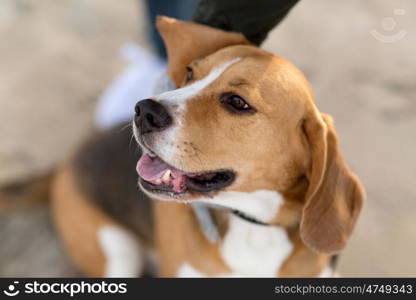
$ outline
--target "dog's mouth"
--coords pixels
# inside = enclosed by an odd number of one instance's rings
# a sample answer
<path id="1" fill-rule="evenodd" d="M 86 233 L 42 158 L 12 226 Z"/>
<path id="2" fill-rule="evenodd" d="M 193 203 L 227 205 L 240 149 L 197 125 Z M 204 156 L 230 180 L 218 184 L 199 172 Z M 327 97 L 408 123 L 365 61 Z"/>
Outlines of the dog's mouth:
<path id="1" fill-rule="evenodd" d="M 140 184 L 145 190 L 156 193 L 165 193 L 171 195 L 181 195 L 189 192 L 206 193 L 210 193 L 224 188 L 231 184 L 234 179 L 235 175 L 232 171 L 227 170 L 223 170 L 203 172 L 188 172 L 180 170 L 170 165 L 157 156 L 152 157 L 148 154 L 143 154 L 137 164 L 137 172 L 140 178 Z"/>

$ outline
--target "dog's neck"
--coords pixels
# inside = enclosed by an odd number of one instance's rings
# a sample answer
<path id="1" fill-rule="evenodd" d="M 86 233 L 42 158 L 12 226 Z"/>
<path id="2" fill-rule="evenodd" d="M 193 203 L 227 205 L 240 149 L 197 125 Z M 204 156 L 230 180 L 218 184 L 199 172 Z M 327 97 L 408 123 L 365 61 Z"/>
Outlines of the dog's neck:
<path id="1" fill-rule="evenodd" d="M 203 203 L 194 203 L 192 206 L 195 217 L 203 234 L 208 241 L 214 244 L 218 244 L 224 248 L 228 242 L 230 231 L 235 231 L 235 226 L 245 228 L 250 231 L 256 228 L 261 232 L 275 230 L 277 235 L 281 235 L 279 242 L 279 249 L 283 254 L 284 259 L 280 263 L 279 271 L 281 276 L 293 276 L 292 271 L 305 270 L 309 276 L 315 276 L 314 272 L 323 266 L 328 265 L 324 269 L 325 276 L 331 276 L 334 271 L 336 264 L 336 256 L 329 257 L 328 255 L 318 254 L 306 247 L 300 239 L 299 230 L 299 224 L 292 225 L 287 227 L 264 223 L 236 210 L 228 209 Z M 246 237 L 243 230 L 234 235 L 233 240 L 236 237 L 244 241 Z M 239 247 L 239 251 L 246 251 Z M 276 248 L 277 255 L 280 255 Z"/>

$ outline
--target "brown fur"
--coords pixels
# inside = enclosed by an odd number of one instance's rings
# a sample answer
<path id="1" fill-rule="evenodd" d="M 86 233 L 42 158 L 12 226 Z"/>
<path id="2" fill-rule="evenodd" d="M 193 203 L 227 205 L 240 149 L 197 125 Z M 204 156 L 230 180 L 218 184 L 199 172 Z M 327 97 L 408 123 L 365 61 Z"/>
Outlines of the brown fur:
<path id="1" fill-rule="evenodd" d="M 277 275 L 279 277 L 299 277 L 301 272 L 301 276 L 306 277 L 315 277 L 319 276 L 324 268 L 327 267 L 330 260 L 330 256 L 317 253 L 306 246 L 305 245 L 300 237 L 298 232 L 294 231 L 289 235 L 291 239 L 293 246 L 293 250 L 280 269 Z"/>
<path id="2" fill-rule="evenodd" d="M 357 218 L 363 204 L 364 192 L 363 187 L 355 175 L 351 173 L 341 157 L 336 134 L 331 118 L 327 115 L 323 115 L 324 123 L 319 122 L 318 125 L 305 124 L 305 128 L 310 140 L 313 159 L 312 162 L 312 170 L 310 176 L 310 185 L 307 195 L 308 200 L 304 208 L 301 226 L 301 237 L 308 246 L 318 251 L 329 253 L 338 252 L 344 248 L 353 229 Z"/>
<path id="3" fill-rule="evenodd" d="M 176 276 L 177 269 L 182 263 L 186 262 L 190 264 L 199 271 L 210 276 L 228 273 L 229 269 L 225 264 L 219 252 L 218 243 L 211 243 L 206 240 L 199 226 L 190 206 L 184 204 L 164 202 L 161 201 L 156 203 L 155 208 L 156 229 L 157 245 L 161 268 L 160 271 L 160 276 L 165 277 L 172 277 Z"/>
<path id="4" fill-rule="evenodd" d="M 106 261 L 97 240 L 99 230 L 102 226 L 114 224 L 111 218 L 106 215 L 96 207 L 95 207 L 80 193 L 78 188 L 74 181 L 73 173 L 70 167 L 63 167 L 57 174 L 54 180 L 52 192 L 52 196 L 54 200 L 52 204 L 53 213 L 56 227 L 63 240 L 65 246 L 74 263 L 89 276 L 94 277 L 104 276 L 105 265 Z"/>

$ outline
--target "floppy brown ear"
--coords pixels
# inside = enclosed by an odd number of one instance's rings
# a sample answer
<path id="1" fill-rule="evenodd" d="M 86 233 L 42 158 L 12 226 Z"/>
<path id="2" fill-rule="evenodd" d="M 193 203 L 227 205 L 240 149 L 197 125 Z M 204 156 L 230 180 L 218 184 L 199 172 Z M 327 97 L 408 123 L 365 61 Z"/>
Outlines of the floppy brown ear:
<path id="1" fill-rule="evenodd" d="M 156 26 L 164 41 L 167 50 L 168 58 L 168 75 L 178 87 L 183 81 L 186 71 L 186 66 L 196 58 L 203 57 L 213 53 L 227 46 L 243 44 L 250 44 L 243 35 L 238 33 L 228 32 L 203 25 L 179 20 L 163 16 L 158 16 Z"/>
<path id="2" fill-rule="evenodd" d="M 309 176 L 309 186 L 306 195 L 306 201 L 300 227 L 300 234 L 306 245 L 318 252 L 333 253 L 340 251 L 344 248 L 353 230 L 364 200 L 364 190 L 358 179 L 348 168 L 341 156 L 336 133 L 332 120 L 329 116 L 315 112 L 304 122 L 304 128 L 312 154 L 312 164 Z"/>

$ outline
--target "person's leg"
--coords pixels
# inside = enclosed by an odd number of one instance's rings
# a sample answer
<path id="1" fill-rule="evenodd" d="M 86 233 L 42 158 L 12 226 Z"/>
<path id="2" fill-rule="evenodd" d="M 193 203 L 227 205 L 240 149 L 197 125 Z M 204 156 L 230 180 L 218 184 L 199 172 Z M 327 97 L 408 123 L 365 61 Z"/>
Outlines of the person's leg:
<path id="1" fill-rule="evenodd" d="M 151 27 L 150 35 L 152 42 L 156 49 L 159 56 L 165 58 L 166 58 L 166 53 L 163 42 L 156 28 L 155 23 L 157 15 L 164 15 L 175 18 L 185 20 L 190 20 L 194 12 L 198 2 L 198 0 L 172 0 L 168 1 L 164 0 L 147 0 L 146 2 L 147 14 L 148 20 Z"/>

